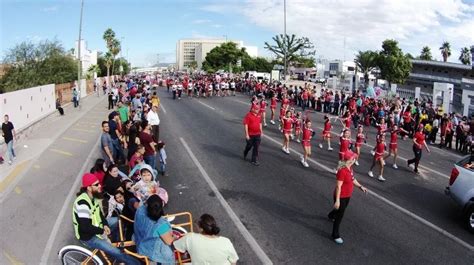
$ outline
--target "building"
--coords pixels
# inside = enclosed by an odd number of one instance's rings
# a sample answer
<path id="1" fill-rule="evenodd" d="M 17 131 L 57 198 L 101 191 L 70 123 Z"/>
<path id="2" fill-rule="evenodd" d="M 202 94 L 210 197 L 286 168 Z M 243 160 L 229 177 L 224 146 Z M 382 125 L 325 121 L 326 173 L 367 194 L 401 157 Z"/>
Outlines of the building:
<path id="1" fill-rule="evenodd" d="M 87 49 L 87 44 L 85 40 L 81 40 L 81 49 L 80 56 L 81 54 L 82 73 L 86 73 L 90 66 L 93 65 L 97 64 L 98 52 L 97 50 L 91 51 Z M 75 47 L 73 55 L 77 60 L 78 58 L 78 41 L 75 42 Z"/>
<path id="2" fill-rule="evenodd" d="M 412 64 L 412 70 L 404 85 L 398 85 L 399 88 L 411 91 L 419 91 L 421 95 L 433 99 L 433 92 L 435 84 L 452 84 L 453 89 L 449 105 L 450 105 L 450 111 L 452 111 L 466 115 L 474 113 L 474 73 L 473 66 L 460 64 L 456 63 L 436 61 L 418 60 L 411 60 Z M 435 101 L 440 101 L 443 95 L 436 95 L 434 102 Z"/>
<path id="3" fill-rule="evenodd" d="M 228 41 L 224 39 L 184 39 L 177 42 L 176 53 L 176 65 L 178 68 L 178 70 L 183 70 L 188 69 L 193 62 L 196 62 L 198 69 L 202 68 L 202 64 L 205 59 L 207 54 L 214 48 Z M 238 48 L 245 47 L 247 52 L 250 56 L 254 57 L 258 56 L 258 48 L 255 46 L 244 46 L 242 41 L 228 40 L 232 42 L 236 43 Z"/>

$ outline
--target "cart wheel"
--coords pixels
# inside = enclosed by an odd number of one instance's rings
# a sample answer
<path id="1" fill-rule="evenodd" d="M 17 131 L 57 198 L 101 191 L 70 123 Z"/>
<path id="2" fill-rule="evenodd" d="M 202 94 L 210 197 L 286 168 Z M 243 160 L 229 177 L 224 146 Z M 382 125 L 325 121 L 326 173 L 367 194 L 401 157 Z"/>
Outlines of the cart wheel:
<path id="1" fill-rule="evenodd" d="M 67 246 L 62 248 L 59 253 L 58 255 L 63 265 L 79 265 L 81 264 L 89 258 L 89 262 L 86 264 L 103 265 L 103 263 L 100 258 L 96 255 L 92 256 L 92 252 L 87 249 L 84 248 L 79 246 L 71 245 L 72 246 Z"/>

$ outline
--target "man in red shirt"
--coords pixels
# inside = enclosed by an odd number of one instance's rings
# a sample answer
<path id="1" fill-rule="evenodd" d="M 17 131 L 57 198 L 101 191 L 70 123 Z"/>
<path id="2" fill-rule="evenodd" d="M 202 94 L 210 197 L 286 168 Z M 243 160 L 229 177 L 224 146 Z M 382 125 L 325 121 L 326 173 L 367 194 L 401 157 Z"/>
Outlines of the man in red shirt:
<path id="1" fill-rule="evenodd" d="M 417 175 L 419 173 L 418 168 L 419 163 L 422 155 L 422 151 L 423 147 L 426 148 L 427 152 L 430 153 L 430 151 L 427 144 L 426 145 L 425 136 L 423 132 L 423 126 L 421 123 L 417 131 L 414 136 L 413 139 L 413 146 L 414 158 L 407 161 L 407 164 L 410 168 L 410 165 L 414 163 L 414 171 Z"/>
<path id="2" fill-rule="evenodd" d="M 258 156 L 258 150 L 261 140 L 262 132 L 262 128 L 261 117 L 259 113 L 260 109 L 258 106 L 253 106 L 250 111 L 245 117 L 243 121 L 245 132 L 246 142 L 246 146 L 244 150 L 244 159 L 245 161 L 248 153 L 252 148 L 252 156 L 251 163 L 256 166 L 260 164 L 257 160 Z"/>

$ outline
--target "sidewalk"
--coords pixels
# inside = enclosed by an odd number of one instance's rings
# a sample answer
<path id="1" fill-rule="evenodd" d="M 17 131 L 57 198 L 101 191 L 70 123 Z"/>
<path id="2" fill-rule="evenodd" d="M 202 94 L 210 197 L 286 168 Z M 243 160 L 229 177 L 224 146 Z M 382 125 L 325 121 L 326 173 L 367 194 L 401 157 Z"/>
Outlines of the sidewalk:
<path id="1" fill-rule="evenodd" d="M 44 119 L 23 130 L 19 135 L 18 140 L 14 142 L 14 149 L 16 157 L 12 165 L 8 165 L 8 157 L 5 157 L 6 146 L 2 145 L 0 149 L 5 161 L 0 167 L 0 197 L 4 195 L 8 189 L 13 184 L 19 180 L 19 176 L 29 168 L 34 159 L 51 145 L 56 139 L 81 118 L 90 110 L 98 104 L 107 98 L 102 95 L 99 97 L 94 93 L 80 100 L 80 107 L 74 108 L 72 104 L 68 104 L 64 106 L 65 115 L 61 116 L 57 111 Z M 16 124 L 13 119 L 13 124 Z"/>

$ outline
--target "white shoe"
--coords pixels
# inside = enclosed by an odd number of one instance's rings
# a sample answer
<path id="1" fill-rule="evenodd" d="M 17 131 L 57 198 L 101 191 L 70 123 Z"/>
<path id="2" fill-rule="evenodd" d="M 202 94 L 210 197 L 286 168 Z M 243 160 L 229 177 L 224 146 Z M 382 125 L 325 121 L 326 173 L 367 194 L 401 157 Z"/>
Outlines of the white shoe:
<path id="1" fill-rule="evenodd" d="M 281 131 L 281 126 L 279 125 L 278 129 Z"/>
<path id="2" fill-rule="evenodd" d="M 264 123 L 264 127 L 267 127 L 267 123 Z"/>
<path id="3" fill-rule="evenodd" d="M 384 181 L 387 179 L 383 178 L 383 177 L 381 174 L 378 178 L 378 180 L 383 182 Z"/>
<path id="4" fill-rule="evenodd" d="M 274 125 L 276 123 L 272 120 L 270 120 L 270 123 Z"/>
<path id="5" fill-rule="evenodd" d="M 301 143 L 300 139 L 297 139 L 296 141 L 297 143 Z"/>
<path id="6" fill-rule="evenodd" d="M 287 154 L 291 154 L 290 153 L 289 149 L 285 149 L 285 153 Z"/>
<path id="7" fill-rule="evenodd" d="M 375 151 L 371 150 L 373 151 L 370 152 L 373 157 L 375 155 Z"/>
<path id="8" fill-rule="evenodd" d="M 333 149 L 334 148 L 328 147 L 328 151 L 332 151 Z"/>
<path id="9" fill-rule="evenodd" d="M 305 161 L 304 160 L 303 166 L 307 168 L 309 167 L 309 164 Z"/>
<path id="10" fill-rule="evenodd" d="M 291 140 L 293 140 L 294 139 L 294 135 L 292 133 L 290 136 Z"/>
<path id="11" fill-rule="evenodd" d="M 359 165 L 358 161 L 355 161 L 355 165 L 358 166 L 359 166 Z"/>
<path id="12" fill-rule="evenodd" d="M 10 159 L 8 162 L 9 165 L 12 165 L 12 161 Z"/>
<path id="13" fill-rule="evenodd" d="M 304 160 L 304 156 L 300 156 L 300 161 L 303 162 Z"/>
<path id="14" fill-rule="evenodd" d="M 323 147 L 323 145 L 321 144 L 319 144 L 319 148 L 322 149 Z"/>
<path id="15" fill-rule="evenodd" d="M 394 163 L 392 167 L 395 169 L 398 169 L 398 166 L 395 164 Z"/>
<path id="16" fill-rule="evenodd" d="M 369 177 L 373 178 L 374 176 L 373 172 L 371 171 L 368 172 Z"/>

